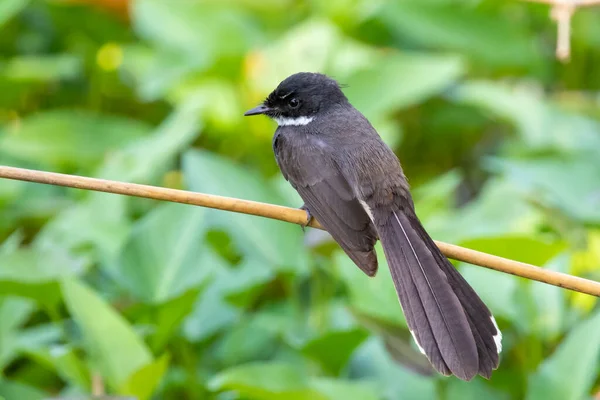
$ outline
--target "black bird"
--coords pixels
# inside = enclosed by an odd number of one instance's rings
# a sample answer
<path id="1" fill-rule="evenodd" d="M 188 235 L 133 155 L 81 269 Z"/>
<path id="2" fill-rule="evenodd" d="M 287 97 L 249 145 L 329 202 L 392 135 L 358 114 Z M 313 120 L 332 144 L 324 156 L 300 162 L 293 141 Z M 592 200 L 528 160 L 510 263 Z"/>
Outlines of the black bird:
<path id="1" fill-rule="evenodd" d="M 479 374 L 489 379 L 493 370 L 498 367 L 501 347 L 501 334 L 490 311 L 470 286 L 440 251 L 423 227 L 416 215 L 408 184 L 398 159 L 365 117 L 350 104 L 337 82 L 323 74 L 302 72 L 292 75 L 281 82 L 262 104 L 248 111 L 244 115 L 265 114 L 279 124 L 273 139 L 273 148 L 279 168 L 304 201 L 308 219 L 315 217 L 355 263 L 369 276 L 375 276 L 378 266 L 374 245 L 377 239 L 381 240 L 398 296 L 410 330 L 419 347 L 440 374 L 453 375 L 467 381 Z"/>

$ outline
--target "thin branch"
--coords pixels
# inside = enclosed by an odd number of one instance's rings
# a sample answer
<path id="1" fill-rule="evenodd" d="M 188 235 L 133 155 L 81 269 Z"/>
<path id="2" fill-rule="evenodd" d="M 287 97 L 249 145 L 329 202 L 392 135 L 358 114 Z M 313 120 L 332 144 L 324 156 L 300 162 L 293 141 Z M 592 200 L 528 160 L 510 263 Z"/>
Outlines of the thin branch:
<path id="1" fill-rule="evenodd" d="M 557 34 L 556 57 L 560 60 L 564 62 L 569 60 L 570 56 L 571 19 L 575 11 L 579 8 L 600 5 L 600 0 L 527 0 L 525 1 L 547 4 L 552 6 L 550 15 L 552 19 L 556 21 L 557 25 Z"/>
<path id="2" fill-rule="evenodd" d="M 567 3 L 573 6 L 578 7 L 587 7 L 591 6 L 600 5 L 600 0 L 525 0 L 530 2 L 541 3 L 550 5 L 554 5 Z"/>
<path id="3" fill-rule="evenodd" d="M 104 381 L 102 377 L 99 373 L 95 372 L 92 375 L 92 379 L 91 383 L 92 387 L 92 396 L 95 397 L 100 397 L 105 395 L 105 388 Z"/>
<path id="4" fill-rule="evenodd" d="M 34 182 L 138 197 L 175 202 L 264 217 L 297 224 L 306 224 L 306 215 L 304 211 L 297 209 L 245 200 L 159 187 L 47 172 L 4 166 L 0 166 L 0 178 Z M 600 297 L 600 283 L 590 280 L 558 272 L 544 269 L 528 264 L 492 255 L 442 242 L 436 241 L 437 245 L 446 256 L 453 259 L 549 284 L 568 289 Z M 314 218 L 309 225 L 314 228 L 323 229 Z"/>

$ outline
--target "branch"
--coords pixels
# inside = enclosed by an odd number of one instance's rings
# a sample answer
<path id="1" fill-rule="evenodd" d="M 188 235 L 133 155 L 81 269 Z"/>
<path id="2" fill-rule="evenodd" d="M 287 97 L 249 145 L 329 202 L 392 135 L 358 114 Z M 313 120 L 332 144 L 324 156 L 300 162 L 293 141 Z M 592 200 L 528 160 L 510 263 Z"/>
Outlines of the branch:
<path id="1" fill-rule="evenodd" d="M 146 185 L 129 183 L 33 170 L 4 166 L 0 166 L 0 178 L 4 178 L 111 193 L 193 205 L 269 218 L 296 224 L 306 224 L 306 215 L 304 211 L 297 209 L 245 200 Z M 453 259 L 549 284 L 568 289 L 600 297 L 600 283 L 586 279 L 550 270 L 546 270 L 535 266 L 442 242 L 436 241 L 437 245 L 446 256 Z M 313 219 L 309 225 L 314 228 L 323 229 L 317 221 Z"/>
<path id="2" fill-rule="evenodd" d="M 91 377 L 91 393 L 93 397 L 100 397 L 105 395 L 105 388 L 104 381 L 102 377 L 99 373 L 94 372 Z"/>
<path id="3" fill-rule="evenodd" d="M 600 0 L 525 0 L 532 2 L 547 4 L 552 6 L 551 13 L 551 18 L 555 20 L 557 24 L 557 38 L 556 55 L 558 59 L 564 62 L 570 58 L 571 19 L 577 8 L 587 7 L 591 6 L 600 5 Z"/>
<path id="4" fill-rule="evenodd" d="M 565 3 L 571 5 L 575 7 L 587 7 L 591 6 L 600 5 L 600 0 L 526 0 L 526 1 L 546 4 L 551 5 L 563 4 Z"/>

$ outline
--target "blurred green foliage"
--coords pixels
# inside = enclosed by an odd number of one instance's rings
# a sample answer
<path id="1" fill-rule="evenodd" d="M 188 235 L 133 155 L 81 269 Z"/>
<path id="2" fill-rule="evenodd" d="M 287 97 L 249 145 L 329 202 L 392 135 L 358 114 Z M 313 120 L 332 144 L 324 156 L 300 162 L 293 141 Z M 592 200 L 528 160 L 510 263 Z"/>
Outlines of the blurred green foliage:
<path id="1" fill-rule="evenodd" d="M 277 171 L 270 145 L 274 124 L 265 118 L 243 119 L 242 112 L 260 102 L 281 79 L 297 71 L 322 71 L 349 85 L 345 92 L 397 152 L 413 185 L 418 212 L 434 238 L 598 280 L 600 269 L 600 9 L 579 10 L 573 19 L 572 61 L 564 65 L 554 60 L 555 29 L 546 6 L 517 1 L 457 0 L 261 0 L 0 0 L 0 160 L 3 164 L 179 188 L 292 206 L 302 203 Z M 26 400 L 90 394 L 93 376 L 101 376 L 109 394 L 136 396 L 140 399 L 369 399 L 585 399 L 599 392 L 600 311 L 594 298 L 469 265 L 457 265 L 495 313 L 504 335 L 502 362 L 490 381 L 478 378 L 469 383 L 435 375 L 412 343 L 385 265 L 375 279 L 366 278 L 321 232 L 309 230 L 304 240 L 300 227 L 255 217 L 118 196 L 4 180 L 0 182 L 0 399 Z"/>

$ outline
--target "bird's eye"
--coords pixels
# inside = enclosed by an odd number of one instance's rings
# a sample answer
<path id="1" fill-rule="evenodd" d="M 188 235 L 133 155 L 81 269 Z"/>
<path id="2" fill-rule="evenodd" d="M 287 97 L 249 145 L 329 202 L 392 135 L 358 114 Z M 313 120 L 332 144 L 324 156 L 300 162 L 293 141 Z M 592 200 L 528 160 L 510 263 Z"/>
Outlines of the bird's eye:
<path id="1" fill-rule="evenodd" d="M 291 98 L 288 102 L 289 106 L 292 108 L 296 108 L 298 107 L 300 103 L 298 99 L 294 98 Z"/>

